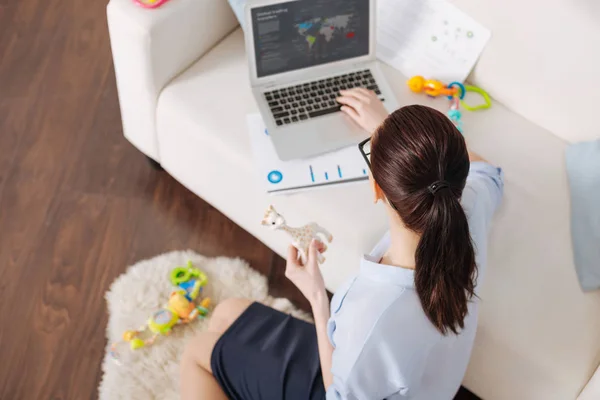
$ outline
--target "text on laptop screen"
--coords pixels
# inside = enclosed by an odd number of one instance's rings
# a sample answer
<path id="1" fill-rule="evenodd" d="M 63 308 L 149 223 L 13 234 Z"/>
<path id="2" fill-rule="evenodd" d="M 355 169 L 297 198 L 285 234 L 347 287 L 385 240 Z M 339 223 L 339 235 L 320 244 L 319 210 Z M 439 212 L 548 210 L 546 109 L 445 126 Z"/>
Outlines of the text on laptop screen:
<path id="1" fill-rule="evenodd" d="M 254 8 L 251 13 L 257 74 L 259 78 L 271 75 L 342 60 L 363 56 L 369 54 L 369 0 L 301 0 Z"/>

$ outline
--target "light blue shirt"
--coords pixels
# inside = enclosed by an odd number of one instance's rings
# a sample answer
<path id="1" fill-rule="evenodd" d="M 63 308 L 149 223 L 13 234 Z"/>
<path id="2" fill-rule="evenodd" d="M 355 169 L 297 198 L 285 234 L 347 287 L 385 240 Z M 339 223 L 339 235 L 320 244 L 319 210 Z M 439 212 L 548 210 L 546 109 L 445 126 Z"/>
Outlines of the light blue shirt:
<path id="1" fill-rule="evenodd" d="M 334 347 L 332 362 L 333 384 L 327 389 L 327 399 L 358 399 L 363 400 L 400 399 L 444 400 L 453 398 L 461 383 L 468 364 L 477 326 L 478 303 L 476 298 L 472 299 L 464 329 L 457 335 L 452 334 L 442 335 L 428 319 L 422 308 L 414 286 L 414 270 L 378 264 L 391 242 L 387 233 L 369 255 L 365 255 L 361 261 L 360 271 L 336 292 L 331 303 L 331 317 L 328 323 L 328 337 Z M 473 162 L 471 167 L 462 199 L 475 249 L 479 284 L 484 277 L 487 251 L 487 235 L 492 217 L 501 200 L 503 189 L 503 177 L 501 169 L 482 162 Z"/>

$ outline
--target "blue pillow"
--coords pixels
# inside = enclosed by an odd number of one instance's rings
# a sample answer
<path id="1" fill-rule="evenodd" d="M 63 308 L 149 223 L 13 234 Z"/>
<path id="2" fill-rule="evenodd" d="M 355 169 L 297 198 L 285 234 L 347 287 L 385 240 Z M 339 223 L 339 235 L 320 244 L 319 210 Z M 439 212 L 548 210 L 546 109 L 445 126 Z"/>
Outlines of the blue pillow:
<path id="1" fill-rule="evenodd" d="M 242 28 L 245 32 L 245 11 L 244 13 L 246 2 L 247 4 L 247 0 L 228 0 L 229 3 L 232 9 Z"/>
<path id="2" fill-rule="evenodd" d="M 570 188 L 571 202 L 571 231 L 575 265 L 580 284 L 584 291 L 592 290 L 600 288 L 600 140 L 580 143 L 569 146 L 566 151 L 566 164 Z"/>

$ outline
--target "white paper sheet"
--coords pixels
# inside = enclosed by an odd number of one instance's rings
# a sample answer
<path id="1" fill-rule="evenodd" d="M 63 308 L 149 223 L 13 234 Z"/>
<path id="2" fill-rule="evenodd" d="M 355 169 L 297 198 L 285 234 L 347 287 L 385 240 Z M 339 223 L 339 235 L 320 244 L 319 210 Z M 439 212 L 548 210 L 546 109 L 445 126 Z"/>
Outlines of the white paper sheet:
<path id="1" fill-rule="evenodd" d="M 401 71 L 407 77 L 417 75 L 440 80 L 446 83 L 454 81 L 464 82 L 491 36 L 490 31 L 447 1 L 441 0 L 378 0 L 378 12 L 377 55 L 380 60 L 387 63 Z"/>
<path id="2" fill-rule="evenodd" d="M 251 145 L 260 180 L 268 193 L 275 194 L 283 193 L 287 194 L 298 191 L 323 187 L 335 184 L 363 181 L 368 179 L 368 168 L 357 146 L 351 146 L 330 153 L 307 159 L 284 161 L 279 160 L 260 114 L 251 114 L 247 116 L 247 121 Z"/>

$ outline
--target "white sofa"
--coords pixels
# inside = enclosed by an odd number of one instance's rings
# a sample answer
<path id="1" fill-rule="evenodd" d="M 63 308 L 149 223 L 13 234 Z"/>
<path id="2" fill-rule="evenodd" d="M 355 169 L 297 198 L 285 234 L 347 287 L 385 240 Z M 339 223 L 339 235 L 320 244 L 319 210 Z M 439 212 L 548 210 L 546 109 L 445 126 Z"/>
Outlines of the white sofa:
<path id="1" fill-rule="evenodd" d="M 482 289 L 480 324 L 464 386 L 485 399 L 576 399 L 600 362 L 600 292 L 583 294 L 576 279 L 570 242 L 568 189 L 563 154 L 568 143 L 600 136 L 597 126 L 600 84 L 596 76 L 600 69 L 600 6 L 593 0 L 517 1 L 458 0 L 457 5 L 492 30 L 493 36 L 470 80 L 488 90 L 496 100 L 491 111 L 465 114 L 465 133 L 471 147 L 492 162 L 503 167 L 506 174 L 505 200 L 495 219 L 490 239 L 489 263 Z M 284 254 L 288 238 L 261 227 L 259 221 L 267 204 L 274 203 L 293 225 L 315 220 L 333 232 L 335 238 L 323 270 L 329 290 L 333 290 L 358 267 L 358 256 L 369 250 L 386 228 L 382 208 L 372 206 L 372 197 L 366 184 L 335 187 L 286 197 L 268 197 L 257 183 L 244 116 L 257 111 L 249 87 L 242 32 L 225 0 L 173 0 L 157 10 L 144 10 L 129 0 L 111 0 L 108 6 L 108 19 L 125 137 L 141 151 L 161 164 L 172 176 L 280 254 Z M 402 75 L 386 65 L 382 66 L 401 104 L 422 103 L 446 110 L 446 100 L 434 101 L 408 92 Z"/>

